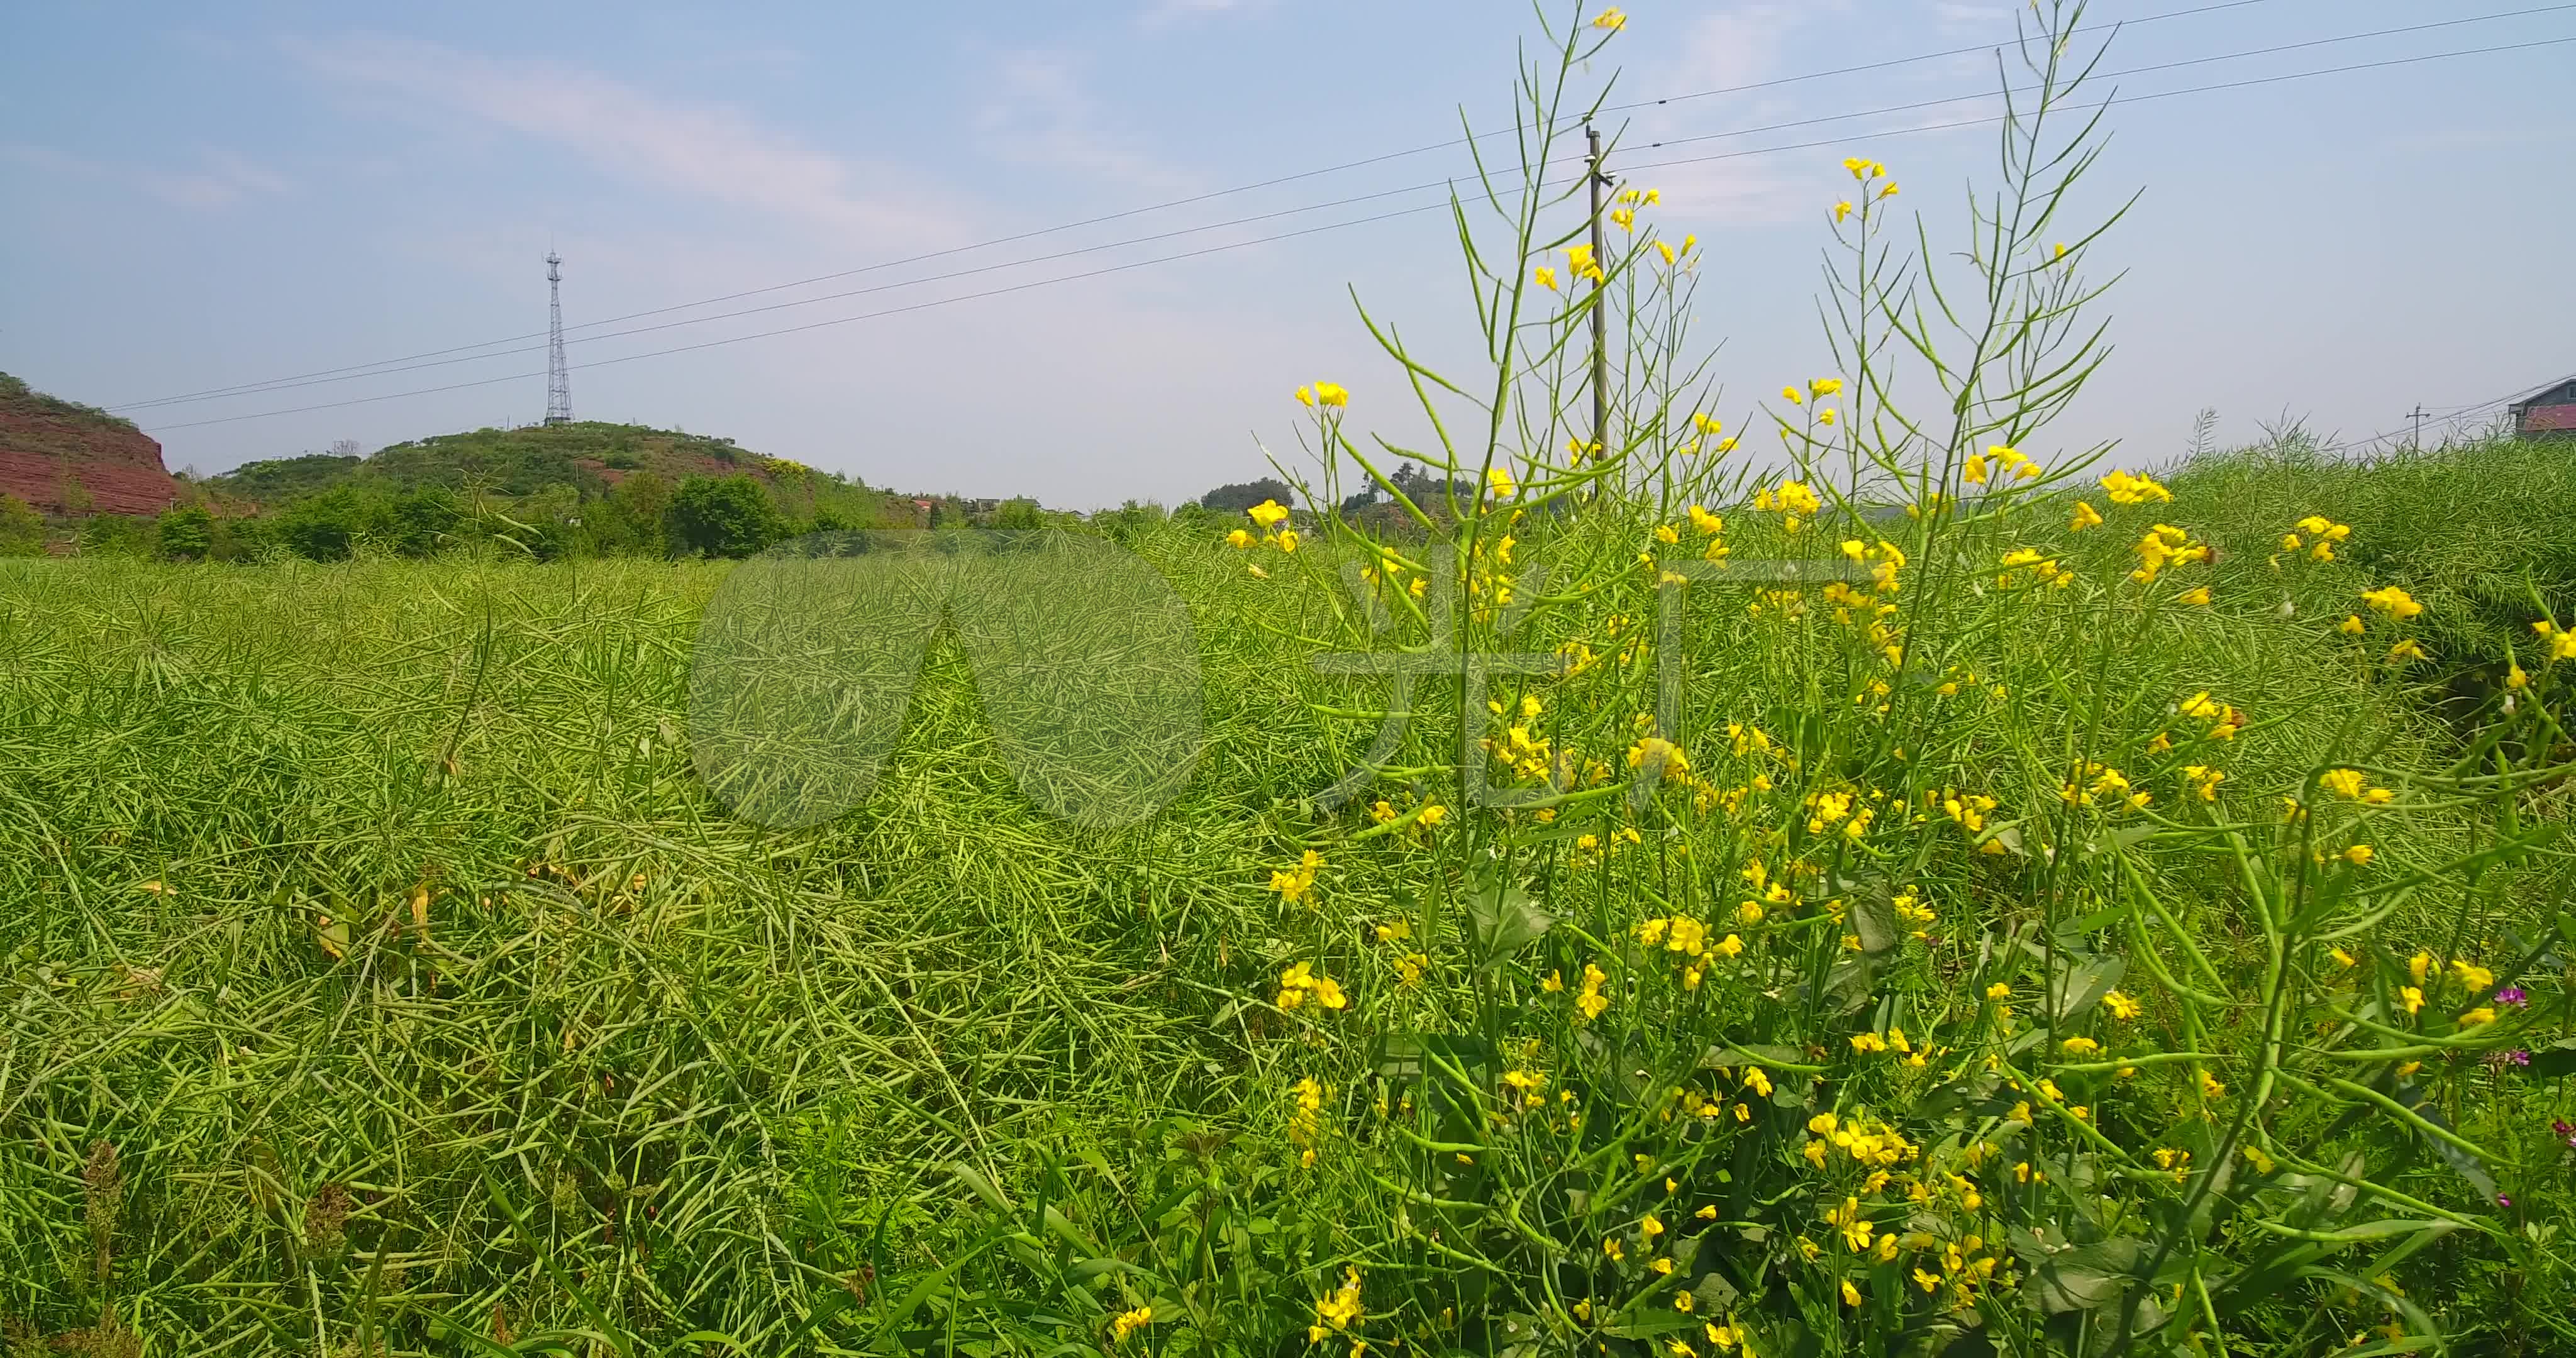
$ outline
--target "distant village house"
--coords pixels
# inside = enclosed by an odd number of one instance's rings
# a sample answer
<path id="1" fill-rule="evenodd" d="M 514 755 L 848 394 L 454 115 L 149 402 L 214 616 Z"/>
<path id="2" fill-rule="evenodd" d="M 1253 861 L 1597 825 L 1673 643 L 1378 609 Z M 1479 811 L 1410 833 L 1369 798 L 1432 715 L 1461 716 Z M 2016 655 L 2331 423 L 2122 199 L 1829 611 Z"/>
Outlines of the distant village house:
<path id="1" fill-rule="evenodd" d="M 2521 438 L 2576 438 L 2576 374 L 2549 385 L 2513 403 L 2509 407 L 2514 432 Z"/>

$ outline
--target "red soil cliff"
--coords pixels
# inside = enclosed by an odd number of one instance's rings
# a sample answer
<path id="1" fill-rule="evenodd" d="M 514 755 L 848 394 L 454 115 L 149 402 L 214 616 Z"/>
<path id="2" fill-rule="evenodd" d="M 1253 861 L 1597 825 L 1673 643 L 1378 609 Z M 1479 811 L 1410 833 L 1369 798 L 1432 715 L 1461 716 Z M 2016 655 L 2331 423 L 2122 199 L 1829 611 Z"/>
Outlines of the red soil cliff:
<path id="1" fill-rule="evenodd" d="M 179 487 L 163 465 L 160 445 L 128 422 L 94 409 L 34 392 L 21 381 L 0 372 L 0 492 L 12 494 L 50 515 L 83 513 L 156 514 L 176 501 Z"/>

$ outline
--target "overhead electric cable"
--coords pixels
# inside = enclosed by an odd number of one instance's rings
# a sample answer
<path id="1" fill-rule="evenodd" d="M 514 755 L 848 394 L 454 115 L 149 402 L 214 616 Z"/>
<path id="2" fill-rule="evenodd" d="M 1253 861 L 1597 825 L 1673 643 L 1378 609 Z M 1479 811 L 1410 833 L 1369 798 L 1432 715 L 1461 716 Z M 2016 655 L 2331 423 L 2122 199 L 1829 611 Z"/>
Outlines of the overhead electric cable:
<path id="1" fill-rule="evenodd" d="M 579 336 L 573 343 L 587 343 L 872 295 L 890 290 L 974 276 L 1420 192 L 1447 189 L 1452 181 L 1439 180 L 1054 252 L 755 307 Z M 211 394 L 163 398 L 116 407 L 128 411 L 358 380 L 540 351 L 542 344 L 513 349 L 489 349 L 485 352 L 396 364 L 392 361 L 345 370 L 270 381 Z M 2576 9 L 2574 2 L 2512 12 L 2403 26 L 2097 73 L 2097 81 L 2498 19 Z M 1996 97 L 1996 91 L 1974 93 L 1784 121 L 1643 143 L 1645 150 L 1853 120 Z M 704 301 L 632 314 L 645 317 L 712 304 Z M 1981 118 L 1945 123 L 1924 130 L 1973 126 L 1988 120 Z M 731 295 L 740 298 L 803 284 L 792 284 Z M 1694 161 L 1663 161 L 1636 166 L 1643 169 Z M 832 277 L 872 271 L 882 266 L 871 266 Z M 615 322 L 601 321 L 572 329 L 593 328 Z M 2366 65 L 2335 70 L 2368 69 Z"/>
<path id="2" fill-rule="evenodd" d="M 1446 200 L 1414 207 L 1074 273 L 848 316 L 574 365 L 586 369 L 699 350 L 1014 293 L 1340 229 L 1380 222 L 1448 207 Z M 2137 103 L 2456 58 L 2536 49 L 2576 42 L 2576 34 L 2562 37 L 2368 62 L 2059 106 L 2067 110 L 2098 109 L 2117 103 Z M 485 379 L 305 406 L 155 426 L 155 432 L 190 428 L 310 412 L 527 379 L 532 375 L 515 373 Z M 1790 144 L 1667 160 L 1626 167 L 1629 171 L 1698 164 L 1842 144 L 1858 138 L 1835 137 Z M 1880 138 L 2000 123 L 2009 115 L 1999 114 L 1864 134 Z"/>
<path id="3" fill-rule="evenodd" d="M 568 327 L 577 331 L 696 308 L 1013 243 L 1442 150 L 1520 130 L 1516 127 L 1449 139 L 1092 217 L 783 283 L 644 310 Z M 374 375 L 366 371 L 540 338 L 547 332 L 537 331 L 393 358 L 112 405 L 115 410 L 141 409 L 304 384 L 309 379 L 345 374 Z M 1990 42 L 1666 97 L 1603 107 L 1603 112 L 1619 112 L 1901 66 L 1993 49 L 1997 44 Z M 2211 4 L 2077 27 L 2070 34 L 2151 23 L 2264 4 L 2274 0 L 2227 0 Z"/>

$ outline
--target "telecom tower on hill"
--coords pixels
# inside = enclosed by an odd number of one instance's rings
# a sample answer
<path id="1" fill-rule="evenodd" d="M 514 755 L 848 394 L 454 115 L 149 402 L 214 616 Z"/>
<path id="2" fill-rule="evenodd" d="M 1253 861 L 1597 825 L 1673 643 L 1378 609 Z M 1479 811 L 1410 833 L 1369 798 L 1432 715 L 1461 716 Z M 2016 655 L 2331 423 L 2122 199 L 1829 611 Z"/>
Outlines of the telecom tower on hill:
<path id="1" fill-rule="evenodd" d="M 560 256 L 551 251 L 546 258 L 550 288 L 549 362 L 547 404 L 544 423 L 548 425 L 565 424 L 572 420 L 569 394 L 568 367 L 564 350 L 563 321 L 560 294 Z"/>

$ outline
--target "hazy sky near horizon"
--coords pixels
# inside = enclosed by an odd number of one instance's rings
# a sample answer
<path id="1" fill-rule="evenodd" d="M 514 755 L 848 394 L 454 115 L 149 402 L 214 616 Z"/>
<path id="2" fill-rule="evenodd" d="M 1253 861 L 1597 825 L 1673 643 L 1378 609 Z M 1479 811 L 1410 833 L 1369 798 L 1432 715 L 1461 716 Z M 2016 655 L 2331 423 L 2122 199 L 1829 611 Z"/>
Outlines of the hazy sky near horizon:
<path id="1" fill-rule="evenodd" d="M 1468 162 L 1455 146 L 980 248 L 960 248 L 1454 138 L 1461 106 L 1480 129 L 1509 125 L 1513 44 L 1536 29 L 1528 8 L 1486 0 L 1164 0 L 956 5 L 327 5 L 274 0 L 236 5 L 37 6 L 18 15 L 0 65 L 0 367 L 59 395 L 122 409 L 163 442 L 168 465 L 211 471 L 354 439 L 366 447 L 543 414 L 544 254 L 562 252 L 575 415 L 684 428 L 909 491 L 1034 495 L 1057 508 L 1185 498 L 1265 471 L 1259 444 L 1294 455 L 1297 384 L 1324 376 L 1352 389 L 1354 423 L 1415 436 L 1401 374 L 1369 342 L 1350 291 L 1446 363 L 1473 357 L 1472 319 L 1443 213 L 1360 220 L 1436 202 Z M 2092 274 L 2128 271 L 2109 301 L 2116 354 L 2047 446 L 2120 438 L 2128 463 L 2171 459 L 2204 406 L 2231 440 L 2285 415 L 2349 437 L 2398 428 L 2410 406 L 2467 407 L 2576 371 L 2574 42 L 2152 99 L 2188 87 L 2576 36 L 2576 7 L 2519 0 L 2256 0 L 2124 28 L 2104 64 L 2121 99 L 2083 208 L 2144 196 L 2087 261 Z M 1738 418 L 1762 392 L 1830 370 L 1814 307 L 1827 207 L 1847 189 L 1846 154 L 1886 161 L 1941 250 L 1963 243 L 1963 188 L 1993 181 L 1994 128 L 1930 128 L 1993 111 L 1994 57 L 1974 52 L 1636 109 L 1612 165 L 1674 161 L 1633 181 L 1662 189 L 1661 226 L 1704 241 L 1699 315 Z M 2014 8 L 1991 0 L 1634 0 L 1627 29 L 1585 76 L 1617 80 L 1614 103 L 1677 96 L 2010 39 Z M 420 369 L 168 405 L 139 402 L 504 340 Z M 2144 19 L 2212 0 L 2096 0 L 2091 20 Z M 604 361 L 819 321 L 816 329 L 660 356 Z M 2235 58 L 2226 55 L 2425 23 L 2447 26 Z"/>

